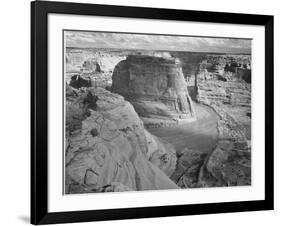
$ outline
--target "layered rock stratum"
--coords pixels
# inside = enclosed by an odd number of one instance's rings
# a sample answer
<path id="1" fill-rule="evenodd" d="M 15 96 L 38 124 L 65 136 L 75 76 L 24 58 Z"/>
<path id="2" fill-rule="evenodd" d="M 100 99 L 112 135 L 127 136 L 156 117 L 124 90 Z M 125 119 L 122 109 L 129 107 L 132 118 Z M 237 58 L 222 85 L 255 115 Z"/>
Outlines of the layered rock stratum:
<path id="1" fill-rule="evenodd" d="M 195 119 L 195 114 L 192 102 L 188 92 L 187 87 L 182 71 L 181 65 L 177 59 L 169 57 L 159 57 L 144 55 L 129 55 L 126 60 L 124 60 L 118 63 L 114 70 L 112 78 L 112 86 L 111 91 L 119 94 L 125 97 L 125 99 L 132 103 L 135 109 L 146 125 L 147 126 L 163 126 L 178 123 L 182 121 Z"/>
<path id="2" fill-rule="evenodd" d="M 127 191 L 134 190 L 175 189 L 179 187 L 169 178 L 175 170 L 176 164 L 176 157 L 175 150 L 173 146 L 152 135 L 144 129 L 143 123 L 138 116 L 132 105 L 119 95 L 110 92 L 101 88 L 81 88 L 77 90 L 66 85 L 66 124 L 65 133 L 66 137 L 65 142 L 65 190 L 66 194 L 97 192 Z"/>

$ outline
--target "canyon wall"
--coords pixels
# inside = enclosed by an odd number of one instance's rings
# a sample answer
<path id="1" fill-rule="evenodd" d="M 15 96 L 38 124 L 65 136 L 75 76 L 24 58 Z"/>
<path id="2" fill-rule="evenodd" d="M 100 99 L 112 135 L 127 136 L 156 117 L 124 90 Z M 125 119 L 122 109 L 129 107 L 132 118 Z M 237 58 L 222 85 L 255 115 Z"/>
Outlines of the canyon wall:
<path id="1" fill-rule="evenodd" d="M 197 101 L 213 108 L 220 118 L 217 125 L 218 133 L 218 141 L 217 145 L 209 156 L 208 156 L 200 170 L 198 181 L 198 185 L 203 187 L 249 185 L 251 184 L 251 85 L 243 80 L 235 81 L 207 80 L 209 81 L 199 81 L 197 84 L 198 95 L 197 96 Z"/>

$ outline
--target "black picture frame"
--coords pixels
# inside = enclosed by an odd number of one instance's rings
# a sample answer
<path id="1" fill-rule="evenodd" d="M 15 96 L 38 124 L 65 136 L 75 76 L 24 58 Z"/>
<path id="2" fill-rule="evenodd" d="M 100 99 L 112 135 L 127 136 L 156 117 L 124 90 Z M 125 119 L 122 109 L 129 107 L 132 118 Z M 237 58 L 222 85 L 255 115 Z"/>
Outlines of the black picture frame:
<path id="1" fill-rule="evenodd" d="M 124 219 L 176 216 L 184 215 L 205 214 L 248 211 L 271 210 L 274 208 L 273 140 L 273 130 L 274 126 L 273 111 L 274 106 L 273 73 L 273 16 L 231 13 L 197 11 L 133 7 L 70 3 L 36 1 L 31 3 L 31 224 L 40 224 L 63 223 L 107 220 Z M 48 67 L 48 58 L 47 54 L 48 46 L 48 13 L 80 15 L 110 16 L 115 17 L 140 18 L 185 21 L 192 21 L 234 24 L 263 25 L 265 28 L 265 200 L 234 202 L 214 203 L 183 205 L 149 207 L 82 211 L 64 212 L 58 212 L 52 213 L 48 212 L 48 157 Z"/>

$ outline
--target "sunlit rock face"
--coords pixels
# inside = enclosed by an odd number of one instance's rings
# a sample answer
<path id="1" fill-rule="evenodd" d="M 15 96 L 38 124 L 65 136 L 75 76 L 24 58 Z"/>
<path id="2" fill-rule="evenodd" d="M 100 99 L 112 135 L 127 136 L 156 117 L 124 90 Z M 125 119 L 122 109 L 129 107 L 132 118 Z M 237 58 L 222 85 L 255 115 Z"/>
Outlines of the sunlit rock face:
<path id="1" fill-rule="evenodd" d="M 135 111 L 132 105 L 119 95 L 110 92 L 100 88 L 83 88 L 76 91 L 67 85 L 66 95 L 65 160 L 65 193 L 74 193 L 105 192 L 121 191 L 142 190 L 175 189 L 179 187 L 169 178 L 175 170 L 177 157 L 174 147 L 149 133 L 144 127 L 142 122 Z"/>
<path id="2" fill-rule="evenodd" d="M 112 78 L 112 92 L 119 93 L 132 103 L 135 109 L 147 126 L 164 126 L 178 123 L 184 120 L 195 120 L 195 115 L 191 99 L 188 92 L 186 83 L 183 75 L 181 66 L 178 60 L 170 57 L 168 58 L 143 55 L 129 55 L 126 60 L 122 61 L 115 67 Z"/>

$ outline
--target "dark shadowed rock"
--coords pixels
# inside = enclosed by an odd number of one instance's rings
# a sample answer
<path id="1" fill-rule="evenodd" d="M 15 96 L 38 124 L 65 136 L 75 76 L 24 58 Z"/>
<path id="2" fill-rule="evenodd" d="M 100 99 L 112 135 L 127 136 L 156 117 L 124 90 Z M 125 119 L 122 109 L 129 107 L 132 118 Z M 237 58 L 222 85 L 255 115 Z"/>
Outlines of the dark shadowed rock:
<path id="1" fill-rule="evenodd" d="M 179 156 L 178 155 L 177 165 L 176 169 L 171 178 L 179 187 L 184 188 L 191 188 L 198 187 L 198 180 L 200 172 L 201 167 L 203 164 L 207 155 L 207 154 L 202 152 L 185 148 Z"/>
<path id="2" fill-rule="evenodd" d="M 79 74 L 75 75 L 73 75 L 70 80 L 69 85 L 77 89 L 78 89 L 82 87 L 90 87 L 92 86 L 91 79 L 89 78 L 87 78 Z"/>
<path id="3" fill-rule="evenodd" d="M 76 88 L 70 87 L 66 82 L 65 87 L 66 85 L 65 89 L 65 93 L 66 97 L 77 97 L 78 96 L 77 92 L 79 91 L 75 89 Z"/>

